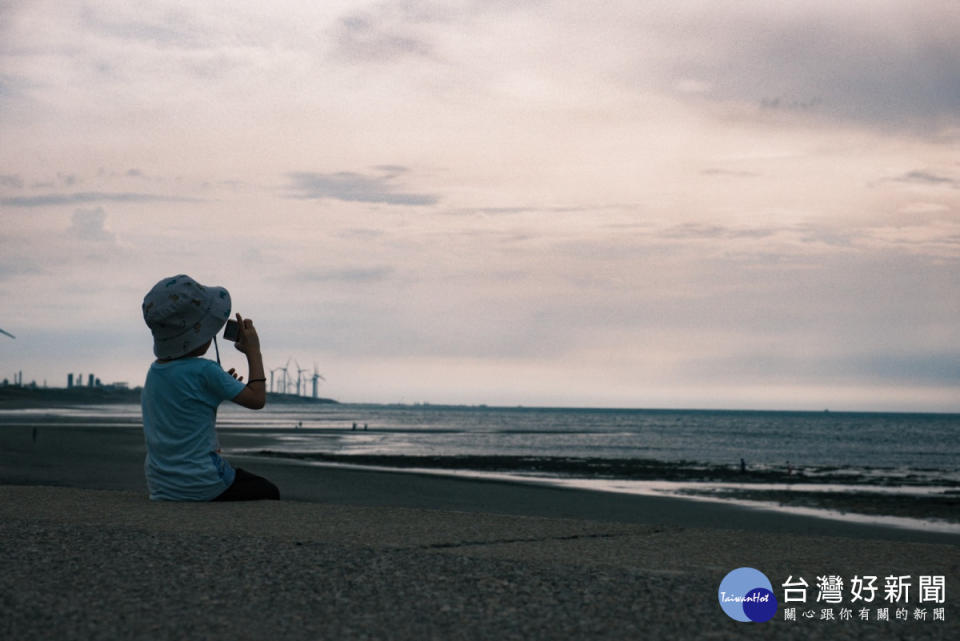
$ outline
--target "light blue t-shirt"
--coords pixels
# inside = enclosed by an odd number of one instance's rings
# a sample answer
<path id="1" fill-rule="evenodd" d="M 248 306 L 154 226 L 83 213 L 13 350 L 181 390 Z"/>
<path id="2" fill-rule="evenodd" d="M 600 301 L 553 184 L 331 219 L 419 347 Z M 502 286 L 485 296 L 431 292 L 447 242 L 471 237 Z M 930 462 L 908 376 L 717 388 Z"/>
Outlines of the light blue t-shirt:
<path id="1" fill-rule="evenodd" d="M 219 446 L 215 431 L 216 411 L 221 402 L 235 397 L 244 389 L 244 384 L 236 380 L 216 363 L 207 359 L 191 357 L 162 363 L 154 362 L 148 372 L 141 399 L 144 433 L 146 446 L 145 473 L 150 496 L 152 500 L 205 501 L 214 499 L 232 484 L 235 476 L 233 468 L 218 454 Z"/>

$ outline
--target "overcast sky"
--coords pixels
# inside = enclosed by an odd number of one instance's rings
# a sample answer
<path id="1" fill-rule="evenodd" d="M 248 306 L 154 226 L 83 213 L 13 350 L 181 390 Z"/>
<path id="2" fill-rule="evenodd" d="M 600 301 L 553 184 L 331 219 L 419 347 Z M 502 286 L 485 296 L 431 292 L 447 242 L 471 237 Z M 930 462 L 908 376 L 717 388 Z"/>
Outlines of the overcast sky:
<path id="1" fill-rule="evenodd" d="M 269 369 L 293 359 L 327 377 L 320 393 L 345 401 L 467 403 L 586 406 L 960 411 L 960 1 L 543 1 L 384 2 L 0 0 L 0 329 L 0 376 L 64 387 L 68 371 L 141 385 L 153 353 L 139 305 L 160 278 L 180 273 L 230 289 L 236 310 L 255 319 Z M 240 366 L 243 357 L 230 347 L 224 363 Z"/>

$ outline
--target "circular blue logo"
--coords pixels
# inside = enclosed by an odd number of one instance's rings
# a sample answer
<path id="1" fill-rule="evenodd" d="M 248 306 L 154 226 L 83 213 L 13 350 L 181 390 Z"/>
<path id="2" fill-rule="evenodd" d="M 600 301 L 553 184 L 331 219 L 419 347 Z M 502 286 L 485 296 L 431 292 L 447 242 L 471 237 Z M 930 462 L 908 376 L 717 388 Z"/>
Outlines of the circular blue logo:
<path id="1" fill-rule="evenodd" d="M 762 572 L 753 568 L 743 567 L 732 571 L 725 576 L 720 585 L 718 592 L 718 598 L 722 609 L 732 619 L 743 622 L 766 622 L 775 616 L 778 606 L 771 582 Z"/>

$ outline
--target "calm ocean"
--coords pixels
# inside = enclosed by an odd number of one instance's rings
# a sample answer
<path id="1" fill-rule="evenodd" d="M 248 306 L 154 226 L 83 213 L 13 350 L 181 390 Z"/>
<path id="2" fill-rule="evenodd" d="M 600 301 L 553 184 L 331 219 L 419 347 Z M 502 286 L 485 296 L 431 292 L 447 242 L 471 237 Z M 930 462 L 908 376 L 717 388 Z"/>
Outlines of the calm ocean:
<path id="1" fill-rule="evenodd" d="M 366 462 L 389 466 L 451 467 L 469 469 L 502 469 L 504 465 L 523 471 L 582 476 L 649 477 L 653 470 L 670 477 L 698 475 L 697 469 L 715 475 L 725 470 L 740 473 L 741 458 L 751 474 L 806 473 L 807 477 L 827 476 L 831 482 L 960 485 L 960 415 L 803 412 L 576 409 L 291 404 L 275 406 L 258 414 L 223 405 L 218 424 L 226 428 L 282 428 L 267 450 L 295 457 L 327 455 L 327 460 Z"/>
<path id="2" fill-rule="evenodd" d="M 280 457 L 304 465 L 351 465 L 515 480 L 626 493 L 672 495 L 733 502 L 844 519 L 860 519 L 851 503 L 878 502 L 867 519 L 907 527 L 936 528 L 960 534 L 955 507 L 960 491 L 960 414 L 919 414 L 743 411 L 517 408 L 285 403 L 273 403 L 257 413 L 226 403 L 219 410 L 218 427 L 226 456 Z M 66 418 L 72 423 L 139 427 L 141 410 L 135 405 L 107 405 L 0 411 L 0 415 L 33 414 Z M 788 505 L 804 495 L 801 507 Z"/>
<path id="3" fill-rule="evenodd" d="M 288 403 L 274 403 L 255 413 L 225 402 L 219 409 L 218 428 L 240 437 L 228 439 L 227 452 L 286 456 L 296 458 L 397 467 L 438 467 L 467 470 L 506 470 L 558 476 L 706 480 L 727 477 L 742 480 L 741 460 L 754 481 L 803 474 L 805 480 L 817 482 L 892 485 L 939 485 L 960 487 L 960 414 L 927 414 L 677 410 L 517 408 Z M 140 424 L 139 405 L 103 405 L 35 410 L 5 410 L 9 414 L 27 413 L 108 419 L 119 424 Z M 250 448 L 235 445 L 250 442 Z"/>
<path id="4" fill-rule="evenodd" d="M 231 434 L 225 454 L 280 457 L 307 465 L 360 465 L 434 473 L 508 479 L 611 492 L 676 496 L 734 503 L 836 519 L 881 523 L 893 526 L 960 533 L 955 508 L 960 491 L 960 415 L 814 412 L 645 410 L 346 405 L 274 404 L 269 410 L 254 413 L 223 405 L 217 423 Z"/>

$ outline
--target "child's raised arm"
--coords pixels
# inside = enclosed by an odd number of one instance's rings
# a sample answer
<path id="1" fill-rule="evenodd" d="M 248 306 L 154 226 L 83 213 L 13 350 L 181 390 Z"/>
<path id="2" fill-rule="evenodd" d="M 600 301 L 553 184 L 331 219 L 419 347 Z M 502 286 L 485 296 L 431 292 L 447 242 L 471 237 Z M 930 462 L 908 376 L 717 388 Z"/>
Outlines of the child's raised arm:
<path id="1" fill-rule="evenodd" d="M 232 401 L 240 405 L 255 410 L 263 408 L 266 402 L 266 382 L 263 363 L 258 335 L 251 319 L 243 319 L 238 312 L 236 316 L 238 324 L 238 338 L 235 344 L 236 348 L 246 355 L 248 363 L 248 381 L 246 386 Z M 242 376 L 238 380 L 242 380 Z"/>

